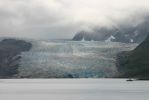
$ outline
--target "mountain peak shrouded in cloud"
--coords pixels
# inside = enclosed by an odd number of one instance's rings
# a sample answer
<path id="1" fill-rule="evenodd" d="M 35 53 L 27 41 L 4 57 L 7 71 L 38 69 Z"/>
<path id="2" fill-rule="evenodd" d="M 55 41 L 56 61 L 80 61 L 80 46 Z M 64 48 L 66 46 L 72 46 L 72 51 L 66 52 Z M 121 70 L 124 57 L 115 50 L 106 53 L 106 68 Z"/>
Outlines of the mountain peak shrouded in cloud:
<path id="1" fill-rule="evenodd" d="M 114 25 L 110 27 L 109 28 L 105 26 L 106 27 L 96 27 L 91 30 L 93 31 L 86 31 L 88 30 L 82 31 L 77 32 L 73 38 L 73 40 L 78 41 L 82 40 L 83 39 L 87 41 L 91 41 L 92 40 L 96 41 L 115 42 L 133 43 L 141 43 L 149 34 L 149 15 L 144 16 L 146 15 L 143 16 L 139 18 L 139 16 L 136 20 L 135 17 L 133 20 L 129 20 L 129 18 L 127 22 L 122 22 L 118 24 L 115 27 Z"/>
<path id="2" fill-rule="evenodd" d="M 149 11 L 149 7 L 148 0 L 0 0 L 0 36 L 5 36 L 22 37 L 50 39 L 53 38 L 72 38 L 74 34 L 80 30 L 92 30 L 92 28 L 97 27 L 101 27 L 105 26 L 108 27 L 115 26 L 115 27 L 121 23 L 130 23 L 130 25 L 134 25 L 138 23 L 140 23 L 145 19 L 143 19 Z"/>

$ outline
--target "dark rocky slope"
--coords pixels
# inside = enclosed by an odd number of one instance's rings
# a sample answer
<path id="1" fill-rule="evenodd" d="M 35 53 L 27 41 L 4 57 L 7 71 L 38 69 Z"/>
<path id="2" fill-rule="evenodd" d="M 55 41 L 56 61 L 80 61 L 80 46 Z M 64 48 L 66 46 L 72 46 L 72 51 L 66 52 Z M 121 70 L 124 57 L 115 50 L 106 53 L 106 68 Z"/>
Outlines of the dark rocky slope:
<path id="1" fill-rule="evenodd" d="M 19 56 L 20 53 L 26 51 L 30 50 L 30 49 L 32 46 L 32 44 L 24 41 L 23 40 L 9 39 L 5 39 L 1 41 L 0 44 L 0 77 L 3 78 L 9 78 L 18 73 L 18 69 L 19 65 L 18 63 L 21 57 L 22 56 Z"/>
<path id="2" fill-rule="evenodd" d="M 122 52 L 118 54 L 117 59 L 117 67 L 120 73 L 120 77 L 129 77 L 134 78 L 145 79 L 149 79 L 149 35 L 137 48 L 132 51 L 128 52 Z"/>

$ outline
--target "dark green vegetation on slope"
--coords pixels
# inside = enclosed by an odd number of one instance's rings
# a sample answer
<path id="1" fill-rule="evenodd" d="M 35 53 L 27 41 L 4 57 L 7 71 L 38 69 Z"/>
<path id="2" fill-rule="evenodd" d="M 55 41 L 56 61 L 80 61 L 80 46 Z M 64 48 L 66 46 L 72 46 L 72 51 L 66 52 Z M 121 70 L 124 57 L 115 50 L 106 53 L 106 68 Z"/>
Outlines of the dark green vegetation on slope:
<path id="1" fill-rule="evenodd" d="M 149 79 L 149 35 L 137 48 L 132 51 L 126 52 L 122 52 L 118 54 L 117 59 L 117 67 L 120 73 L 120 77 L 129 77 L 134 78 L 145 79 Z"/>
<path id="2" fill-rule="evenodd" d="M 21 57 L 21 56 L 18 55 L 21 53 L 21 52 L 30 50 L 30 49 L 32 46 L 32 44 L 24 41 L 23 40 L 9 39 L 5 39 L 1 41 L 0 44 L 0 77 L 3 78 L 9 78 L 18 73 L 18 71 L 19 63 L 18 63 Z"/>

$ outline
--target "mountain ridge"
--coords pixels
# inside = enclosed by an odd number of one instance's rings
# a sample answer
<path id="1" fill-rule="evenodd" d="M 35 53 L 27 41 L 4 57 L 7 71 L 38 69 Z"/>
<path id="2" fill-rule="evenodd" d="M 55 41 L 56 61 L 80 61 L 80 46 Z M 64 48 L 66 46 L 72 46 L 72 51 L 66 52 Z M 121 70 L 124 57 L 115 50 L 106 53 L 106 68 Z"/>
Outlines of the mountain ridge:
<path id="1" fill-rule="evenodd" d="M 145 79 L 149 79 L 149 52 L 148 54 L 149 48 L 149 36 L 147 36 L 147 38 L 138 46 L 133 50 L 131 51 L 126 52 L 122 52 L 117 55 L 117 62 L 116 64 L 118 69 L 120 73 L 120 77 L 129 77 L 134 78 Z"/>

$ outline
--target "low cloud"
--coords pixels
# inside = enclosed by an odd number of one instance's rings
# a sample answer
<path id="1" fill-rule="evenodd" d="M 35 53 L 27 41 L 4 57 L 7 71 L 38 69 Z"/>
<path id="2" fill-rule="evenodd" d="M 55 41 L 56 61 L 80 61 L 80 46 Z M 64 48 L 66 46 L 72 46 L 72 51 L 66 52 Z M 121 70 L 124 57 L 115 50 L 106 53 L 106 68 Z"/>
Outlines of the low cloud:
<path id="1" fill-rule="evenodd" d="M 89 30 L 95 27 L 108 26 L 106 27 L 116 26 L 127 21 L 127 23 L 132 23 L 136 24 L 142 21 L 143 21 L 144 16 L 148 15 L 149 7 L 148 0 L 0 0 L 0 35 L 3 36 L 23 37 L 34 38 L 43 38 L 47 39 L 58 38 L 72 38 L 75 33 L 80 30 Z"/>

